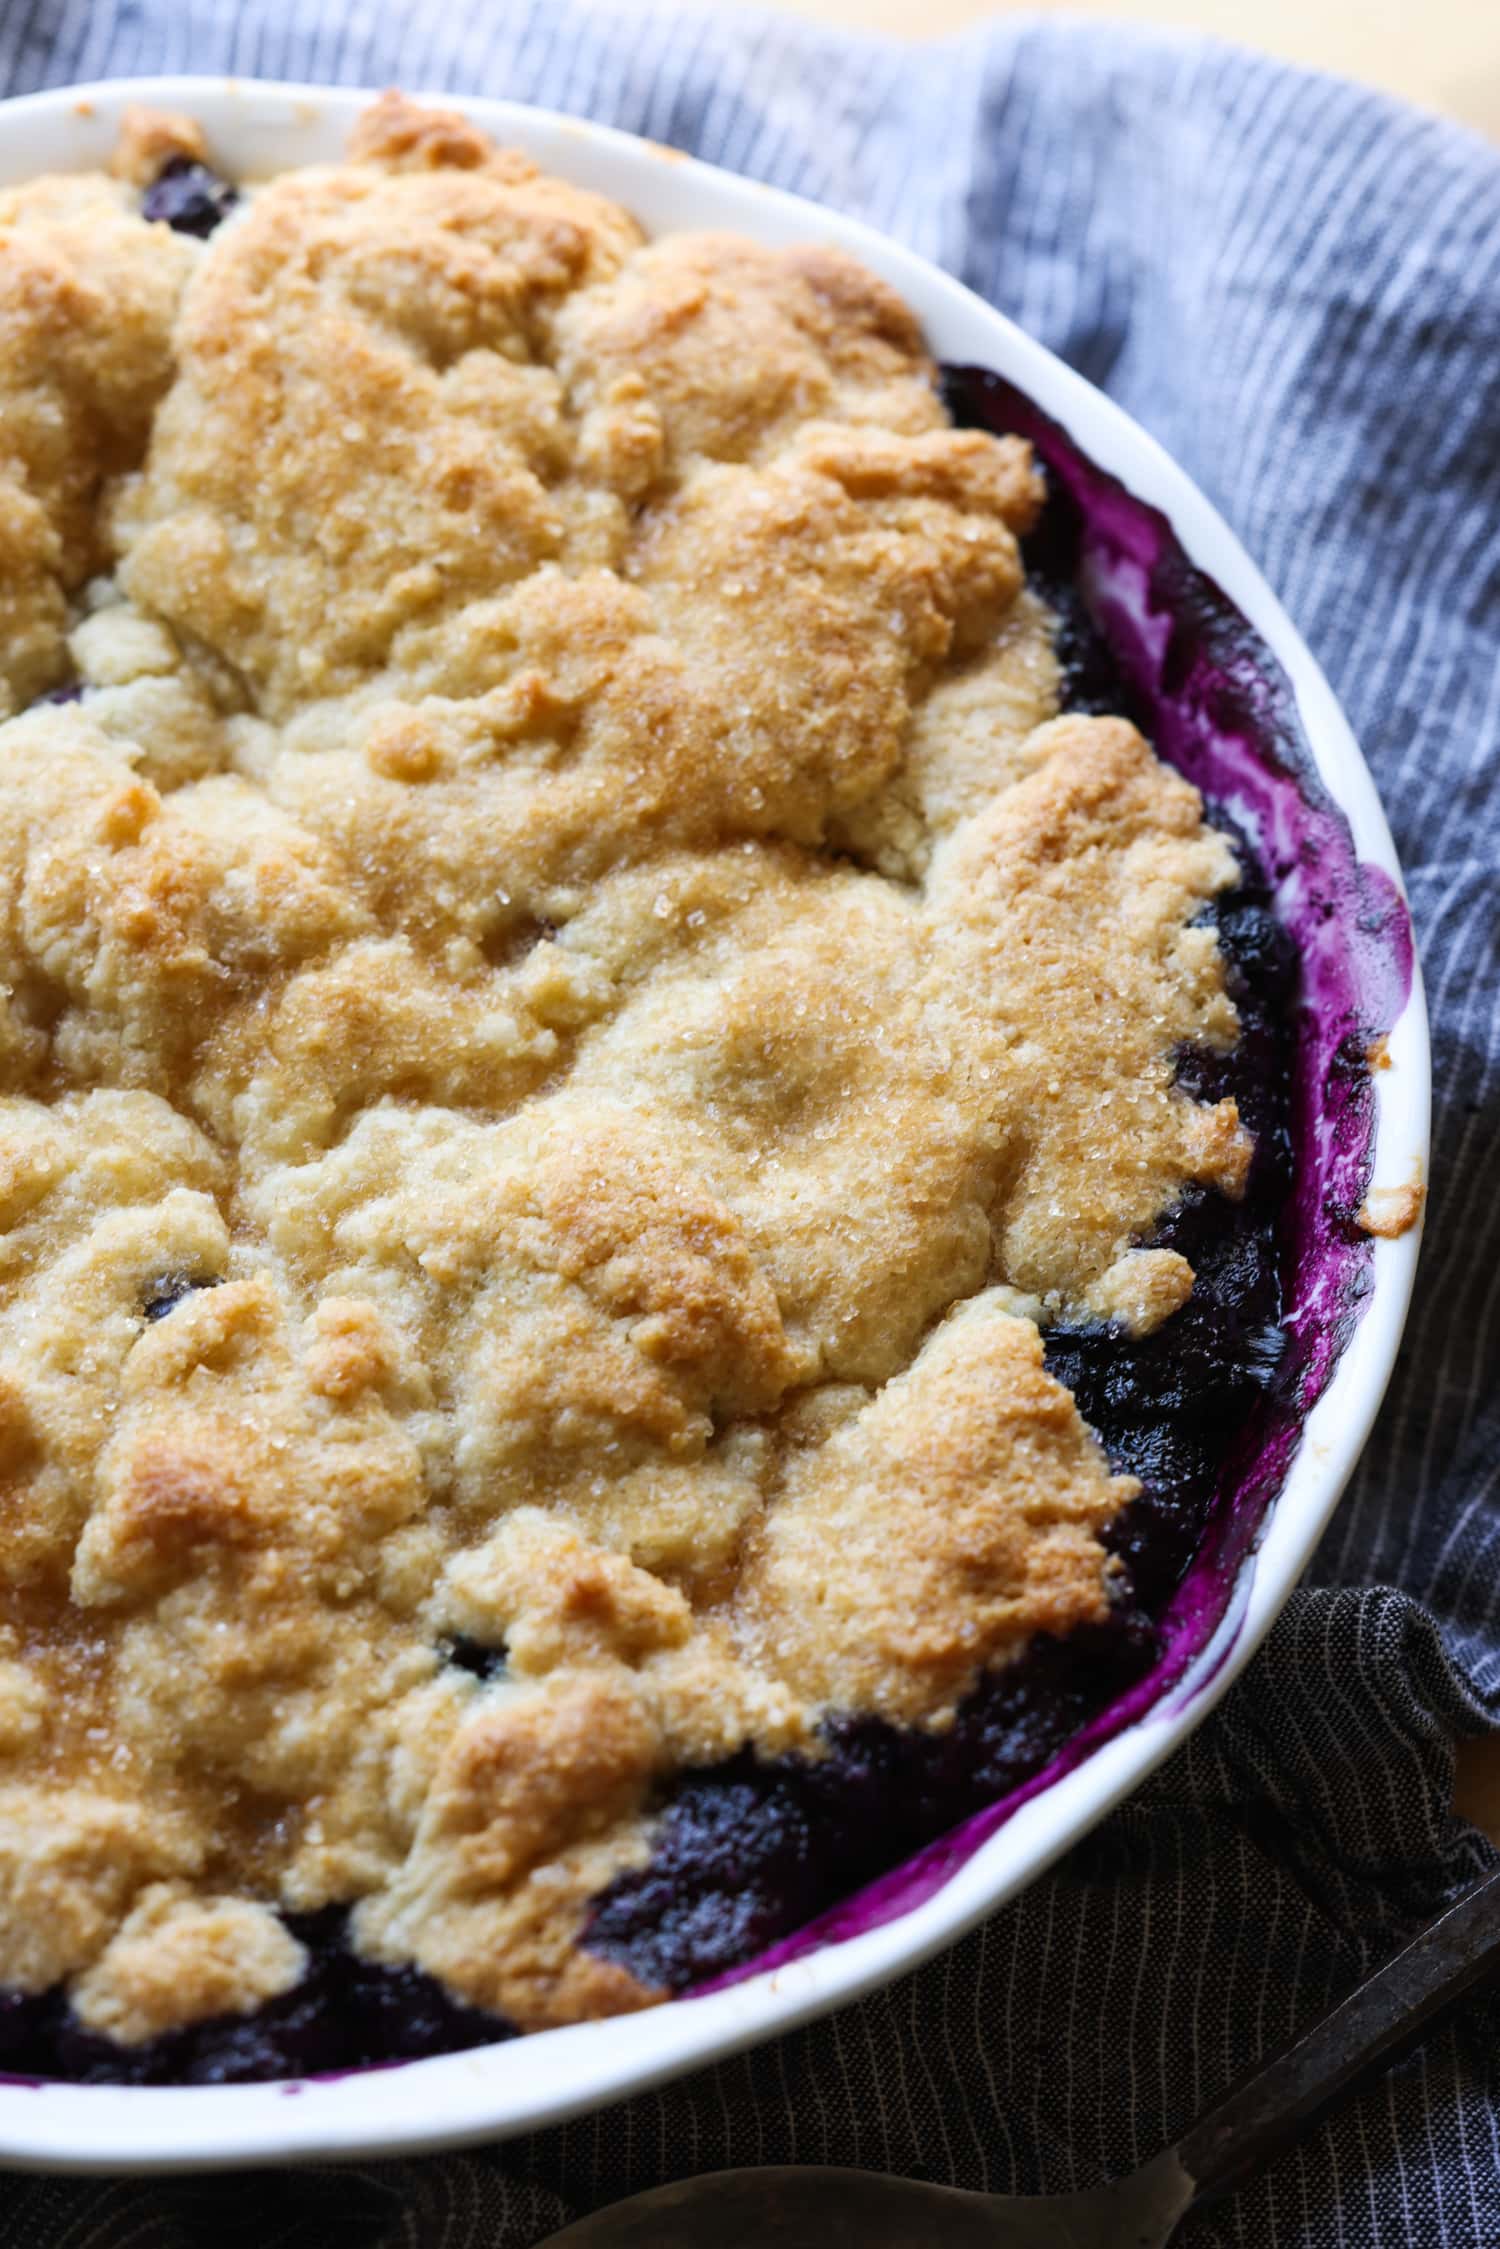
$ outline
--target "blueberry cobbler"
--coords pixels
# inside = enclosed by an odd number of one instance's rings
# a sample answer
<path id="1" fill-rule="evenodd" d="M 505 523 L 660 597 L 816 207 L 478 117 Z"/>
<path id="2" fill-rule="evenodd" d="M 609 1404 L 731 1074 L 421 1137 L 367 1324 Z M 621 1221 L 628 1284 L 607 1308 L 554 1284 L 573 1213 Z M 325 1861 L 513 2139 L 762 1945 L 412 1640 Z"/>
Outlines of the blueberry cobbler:
<path id="1" fill-rule="evenodd" d="M 1152 751 L 1075 588 L 1067 515 L 1020 438 L 962 426 L 906 306 L 845 254 L 685 233 L 648 243 L 624 210 L 394 95 L 368 111 L 342 164 L 231 186 L 190 119 L 134 114 L 111 169 L 0 192 L 0 1067 L 0 2069 L 87 2079 L 220 2081 L 351 2066 L 647 2006 L 734 1968 L 1028 1773 L 1141 1670 L 1277 1355 L 1289 951 L 1243 839 Z"/>

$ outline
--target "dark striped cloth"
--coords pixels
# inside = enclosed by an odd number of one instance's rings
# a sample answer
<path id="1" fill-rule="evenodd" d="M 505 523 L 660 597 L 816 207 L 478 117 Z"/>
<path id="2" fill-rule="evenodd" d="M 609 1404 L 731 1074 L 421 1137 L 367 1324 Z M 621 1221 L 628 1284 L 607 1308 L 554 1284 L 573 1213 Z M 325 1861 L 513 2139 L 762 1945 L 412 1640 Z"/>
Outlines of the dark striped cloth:
<path id="1" fill-rule="evenodd" d="M 1479 140 L 1381 98 L 1193 39 L 1004 20 L 931 48 L 859 42 L 779 20 L 470 0 L 6 0 L 0 12 L 0 92 L 108 75 L 179 69 L 490 93 L 538 101 L 630 128 L 854 212 L 947 266 L 1117 396 L 1198 478 L 1260 561 L 1332 677 L 1376 771 L 1408 874 L 1435 1018 L 1437 1111 L 1431 1223 L 1405 1350 L 1381 1425 L 1305 1590 L 1215 1721 L 1049 1879 L 911 1980 L 790 2039 L 617 2110 L 488 2154 L 196 2184 L 11 2180 L 0 2191 L 2 2249 L 378 2245 L 380 2249 L 521 2249 L 577 2211 L 683 2170 L 764 2159 L 857 2162 L 993 2188 L 1067 2188 L 1148 2157 L 1241 2069 L 1390 1949 L 1494 1855 L 1449 1809 L 1455 1738 L 1494 1724 L 1500 1705 L 1500 274 L 1500 159 Z M 1225 2210 L 1187 2228 L 1191 2246 L 1494 2249 L 1500 2242 L 1500 2007 L 1483 2004 Z"/>

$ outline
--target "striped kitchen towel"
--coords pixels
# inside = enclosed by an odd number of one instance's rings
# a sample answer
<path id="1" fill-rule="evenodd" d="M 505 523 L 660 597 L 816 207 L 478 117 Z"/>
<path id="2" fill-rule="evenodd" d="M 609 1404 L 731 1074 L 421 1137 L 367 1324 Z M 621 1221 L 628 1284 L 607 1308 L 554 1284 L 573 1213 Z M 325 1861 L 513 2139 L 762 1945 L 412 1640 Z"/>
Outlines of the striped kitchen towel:
<path id="1" fill-rule="evenodd" d="M 1431 1221 L 1408 1338 L 1382 1421 L 1311 1577 L 1245 1679 L 1188 1748 L 1052 1874 L 957 1948 L 896 1987 L 775 2045 L 603 2114 L 495 2151 L 348 2171 L 152 2183 L 14 2179 L 0 2186 L 0 2249 L 522 2247 L 584 2208 L 682 2171 L 761 2159 L 854 2162 L 998 2189 L 1066 2188 L 1148 2157 L 1241 2069 L 1396 1943 L 1494 1855 L 1449 1813 L 1454 1739 L 1500 1718 L 1500 156 L 1475 137 L 1374 95 L 1189 37 L 1005 18 L 929 47 L 856 40 L 780 19 L 532 0 L 437 9 L 420 0 L 7 0 L 0 7 L 0 94 L 103 76 L 181 70 L 507 94 L 631 128 L 857 214 L 946 266 L 1118 397 L 1197 477 L 1260 561 L 1331 676 L 1375 769 L 1408 875 L 1434 1012 L 1437 1117 Z M 1500 2242 L 1500 2006 L 1485 2002 L 1232 2203 L 1188 2228 L 1189 2248 L 1494 2249 Z"/>

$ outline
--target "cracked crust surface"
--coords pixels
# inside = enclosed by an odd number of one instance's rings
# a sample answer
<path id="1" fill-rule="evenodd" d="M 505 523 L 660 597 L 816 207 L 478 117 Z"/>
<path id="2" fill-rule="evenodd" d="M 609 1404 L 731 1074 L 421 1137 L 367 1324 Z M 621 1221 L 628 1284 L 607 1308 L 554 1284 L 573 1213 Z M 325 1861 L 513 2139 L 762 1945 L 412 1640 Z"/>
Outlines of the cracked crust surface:
<path id="1" fill-rule="evenodd" d="M 355 1942 L 529 2028 L 647 2003 L 655 1994 L 579 1942 L 592 1896 L 648 1854 L 661 1784 L 744 1749 L 817 1756 L 823 1715 L 854 1710 L 939 1728 L 982 1671 L 1106 1611 L 1111 1568 L 1097 1534 L 1132 1495 L 1042 1362 L 1037 1323 L 1068 1316 L 1155 1326 L 1192 1290 L 1185 1259 L 1135 1245 L 1190 1181 L 1240 1191 L 1250 1148 L 1231 1103 L 1200 1105 L 1173 1084 L 1179 1047 L 1231 1045 L 1238 1029 L 1204 906 L 1235 874 L 1195 795 L 1122 720 L 1061 717 L 1049 622 L 1019 559 L 1041 492 L 1024 445 L 947 427 L 912 315 L 841 252 L 687 235 L 647 244 L 628 214 L 493 148 L 471 125 L 388 97 L 361 124 L 347 162 L 275 178 L 203 245 L 140 217 L 138 187 L 165 153 L 204 153 L 190 120 L 136 118 L 113 175 L 37 182 L 0 203 L 0 854 L 0 1986 L 70 1985 L 82 2020 L 128 2043 L 284 1992 L 302 1956 L 275 1912 L 350 1905 Z M 447 1660 L 460 1637 L 505 1659 L 489 1679 Z M 75 674 L 83 701 L 25 709 Z"/>

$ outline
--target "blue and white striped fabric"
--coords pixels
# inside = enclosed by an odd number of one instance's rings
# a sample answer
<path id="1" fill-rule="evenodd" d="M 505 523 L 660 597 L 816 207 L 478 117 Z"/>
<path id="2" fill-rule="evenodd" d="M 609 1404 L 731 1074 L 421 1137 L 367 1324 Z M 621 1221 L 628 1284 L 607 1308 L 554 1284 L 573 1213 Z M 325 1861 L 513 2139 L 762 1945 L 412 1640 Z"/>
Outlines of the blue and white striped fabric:
<path id="1" fill-rule="evenodd" d="M 620 124 L 856 213 L 954 271 L 1117 396 L 1205 486 L 1265 568 L 1328 670 L 1374 765 L 1409 877 L 1435 1018 L 1437 1106 L 1431 1225 L 1405 1352 L 1380 1428 L 1306 1590 L 1216 1721 L 1050 1879 L 910 1981 L 781 2044 L 619 2109 L 491 2154 L 239 2183 L 13 2181 L 0 2198 L 2 2249 L 360 2244 L 362 2249 L 520 2249 L 578 2210 L 684 2170 L 759 2159 L 856 2162 L 995 2188 L 1064 2188 L 1140 2160 L 1494 1856 L 1449 1814 L 1454 1738 L 1500 1719 L 1500 356 L 1500 157 L 1477 139 L 1373 95 L 1188 38 L 1005 19 L 930 48 L 863 43 L 791 23 L 546 0 L 436 8 L 427 0 L 6 0 L 0 11 L 0 93 L 90 78 L 184 69 L 511 95 Z M 1190 2248 L 1336 2243 L 1339 2249 L 1495 2249 L 1500 2242 L 1500 2008 L 1481 2006 L 1233 2204 L 1188 2228 Z"/>

